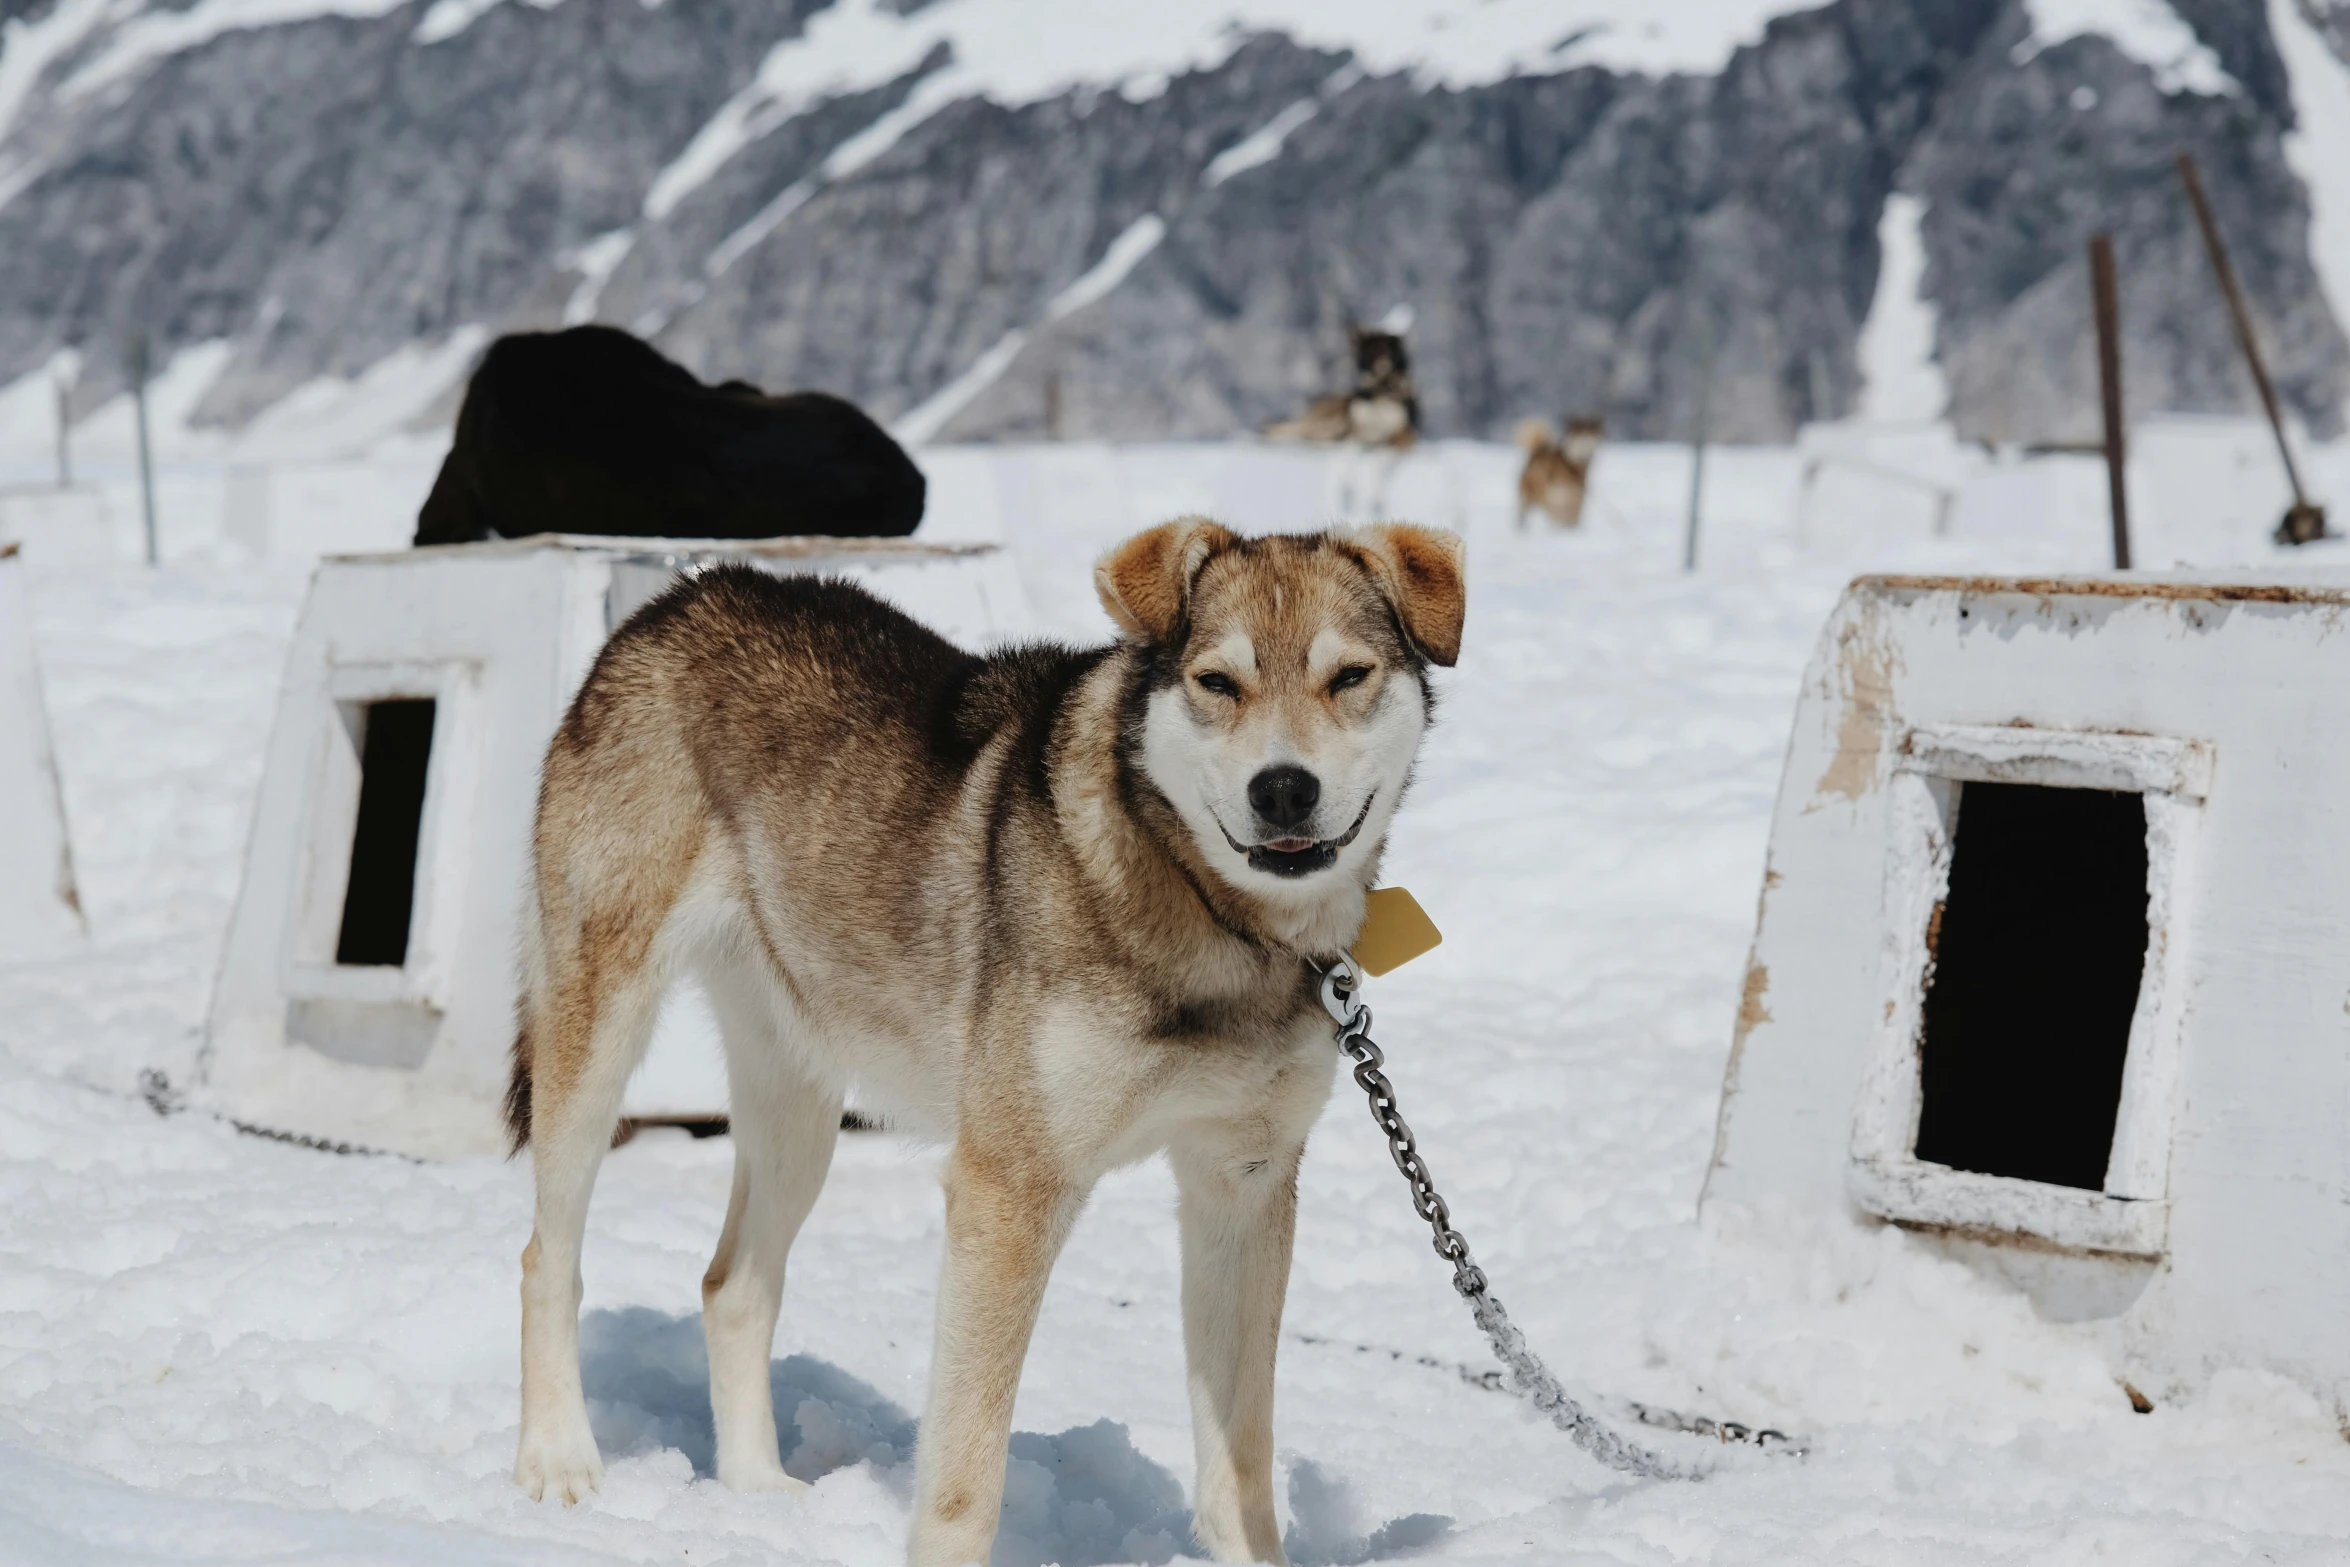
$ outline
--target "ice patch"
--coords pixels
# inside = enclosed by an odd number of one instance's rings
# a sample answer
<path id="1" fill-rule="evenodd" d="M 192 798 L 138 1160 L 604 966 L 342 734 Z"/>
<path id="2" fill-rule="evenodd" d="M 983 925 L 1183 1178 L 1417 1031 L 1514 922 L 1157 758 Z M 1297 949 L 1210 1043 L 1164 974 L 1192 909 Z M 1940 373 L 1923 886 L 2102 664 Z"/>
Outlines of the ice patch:
<path id="1" fill-rule="evenodd" d="M 2164 0 L 2025 0 L 2032 33 L 2011 52 L 2012 63 L 2024 65 L 2049 48 L 2088 33 L 2105 37 L 2130 58 L 2151 69 L 2161 90 L 2170 94 L 2183 90 L 2209 96 L 2240 94 L 2241 86 L 2224 68 L 2216 54 Z"/>

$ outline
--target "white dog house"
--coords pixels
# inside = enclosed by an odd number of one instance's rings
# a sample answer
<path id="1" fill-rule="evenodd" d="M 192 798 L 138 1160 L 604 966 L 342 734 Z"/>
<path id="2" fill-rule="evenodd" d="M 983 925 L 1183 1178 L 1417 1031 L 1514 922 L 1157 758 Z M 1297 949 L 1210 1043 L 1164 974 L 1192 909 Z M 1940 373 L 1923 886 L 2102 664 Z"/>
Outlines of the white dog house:
<path id="1" fill-rule="evenodd" d="M 330 559 L 318 569 L 288 659 L 238 901 L 211 1010 L 202 1082 L 225 1111 L 245 1121 L 325 1139 L 434 1155 L 495 1149 L 514 1022 L 518 924 L 539 770 L 547 740 L 609 631 L 686 569 L 720 560 L 855 579 L 956 641 L 975 648 L 1028 630 L 1027 602 L 1008 556 L 992 545 L 805 538 L 739 543 L 551 537 Z M 630 1116 L 691 1118 L 724 1114 L 724 1074 L 706 1009 L 680 987 L 626 1102 Z"/>
<path id="2" fill-rule="evenodd" d="M 1704 1200 L 1848 1211 L 1943 1235 L 1955 1252 L 2024 1286 L 2050 1317 L 2106 1322 L 2117 1359 L 2148 1388 L 2187 1386 L 2221 1365 L 2261 1365 L 2298 1378 L 2350 1409 L 2350 728 L 2335 719 L 2350 687 L 2350 574 L 2282 578 L 1864 579 L 1851 586 L 1818 643 L 1797 710 Z"/>
<path id="3" fill-rule="evenodd" d="M 73 942 L 84 933 L 31 629 L 22 560 L 16 543 L 0 544 L 0 961 L 37 956 Z"/>

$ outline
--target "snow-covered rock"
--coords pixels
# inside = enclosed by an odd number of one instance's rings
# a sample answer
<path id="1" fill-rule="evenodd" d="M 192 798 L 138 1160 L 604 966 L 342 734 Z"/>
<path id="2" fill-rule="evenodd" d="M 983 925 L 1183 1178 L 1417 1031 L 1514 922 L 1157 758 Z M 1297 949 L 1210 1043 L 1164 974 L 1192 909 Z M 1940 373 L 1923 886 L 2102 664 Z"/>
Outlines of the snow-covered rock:
<path id="1" fill-rule="evenodd" d="M 1338 375 L 1344 324 L 1410 306 L 1421 396 L 1433 432 L 1498 436 L 1525 414 L 1604 410 L 1616 435 L 1686 437 L 1708 372 L 1717 437 L 1784 439 L 1801 423 L 1855 412 L 1888 195 L 1913 201 L 1935 349 L 1961 433 L 2022 442 L 2087 439 L 2097 422 L 2082 242 L 2109 227 L 2120 251 L 2130 406 L 2144 411 L 2249 411 L 2251 396 L 2169 161 L 2180 146 L 2200 156 L 2290 401 L 2320 431 L 2338 422 L 2350 356 L 2326 295 L 2350 275 L 2321 175 L 2350 154 L 2350 72 L 2325 42 L 2339 18 L 2308 0 L 1830 0 L 1713 0 L 1656 7 L 1641 0 L 1232 0 L 1220 5 L 858 0 L 500 3 L 477 0 L 12 0 L 0 25 L 0 386 L 81 348 L 84 411 L 118 389 L 126 337 L 146 331 L 162 355 L 223 342 L 191 417 L 232 426 L 395 361 L 438 372 L 380 421 L 445 423 L 464 360 L 484 332 L 599 318 L 645 330 L 704 375 L 831 389 L 941 437 L 1228 435 L 1287 413 Z"/>

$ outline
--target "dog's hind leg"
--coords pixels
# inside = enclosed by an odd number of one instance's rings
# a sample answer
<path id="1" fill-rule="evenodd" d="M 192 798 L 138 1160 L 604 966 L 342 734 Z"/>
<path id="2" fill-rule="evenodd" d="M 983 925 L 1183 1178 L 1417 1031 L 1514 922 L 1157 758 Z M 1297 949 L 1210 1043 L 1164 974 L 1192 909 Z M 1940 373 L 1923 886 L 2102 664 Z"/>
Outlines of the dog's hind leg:
<path id="1" fill-rule="evenodd" d="M 734 1180 L 725 1227 L 702 1286 L 719 1481 L 737 1490 L 802 1490 L 806 1486 L 783 1471 L 768 1369 L 790 1247 L 821 1189 L 836 1145 L 842 1098 L 803 1071 L 777 1036 L 777 1020 L 761 977 L 724 967 L 708 976 L 708 991 L 725 1040 L 731 1100 L 730 1126 L 735 1148 Z"/>
<path id="2" fill-rule="evenodd" d="M 1291 1261 L 1302 1140 L 1229 1139 L 1212 1133 L 1172 1144 L 1168 1153 L 1178 1184 L 1182 1263 L 1183 1317 L 1196 1458 L 1194 1531 L 1215 1562 L 1285 1562 L 1274 1506 L 1272 1414 L 1277 1341 Z"/>
<path id="3" fill-rule="evenodd" d="M 531 1077 L 531 1144 L 536 1192 L 533 1236 L 523 1255 L 521 1432 L 514 1478 L 534 1499 L 558 1498 L 570 1504 L 600 1486 L 603 1470 L 585 1408 L 578 1363 L 579 1264 L 588 1206 L 600 1164 L 611 1143 L 625 1087 L 648 1042 L 662 987 L 654 965 L 641 955 L 633 967 L 581 965 L 551 1006 L 533 1009 Z"/>

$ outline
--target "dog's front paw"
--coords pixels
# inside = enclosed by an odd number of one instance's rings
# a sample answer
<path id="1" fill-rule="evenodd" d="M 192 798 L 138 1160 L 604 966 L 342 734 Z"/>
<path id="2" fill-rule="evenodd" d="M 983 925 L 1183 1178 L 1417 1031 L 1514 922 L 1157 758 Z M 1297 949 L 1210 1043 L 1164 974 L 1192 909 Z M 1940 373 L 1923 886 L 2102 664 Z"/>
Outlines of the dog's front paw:
<path id="1" fill-rule="evenodd" d="M 534 1501 L 554 1499 L 572 1506 L 600 1488 L 605 1470 L 591 1432 L 583 1427 L 549 1439 L 527 1432 L 523 1433 L 513 1478 Z"/>
<path id="2" fill-rule="evenodd" d="M 764 1464 L 753 1462 L 729 1463 L 722 1461 L 718 1467 L 717 1477 L 722 1485 L 735 1491 L 797 1493 L 809 1491 L 810 1485 L 790 1475 L 777 1463 L 771 1460 Z"/>

